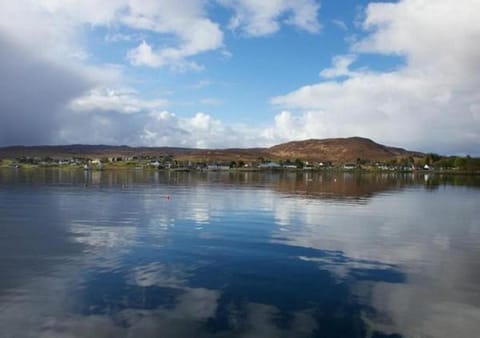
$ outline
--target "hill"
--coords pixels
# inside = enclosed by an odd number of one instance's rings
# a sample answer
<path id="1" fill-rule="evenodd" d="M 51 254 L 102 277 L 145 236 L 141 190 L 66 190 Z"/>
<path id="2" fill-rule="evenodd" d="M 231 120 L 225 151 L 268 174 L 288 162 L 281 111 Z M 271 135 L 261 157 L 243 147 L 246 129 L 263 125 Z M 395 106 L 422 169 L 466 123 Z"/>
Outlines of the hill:
<path id="1" fill-rule="evenodd" d="M 70 157 L 99 158 L 121 156 L 148 156 L 152 157 L 170 155 L 180 160 L 205 161 L 240 161 L 254 161 L 260 158 L 282 160 L 288 159 L 292 160 L 297 159 L 315 161 L 330 161 L 336 163 L 350 162 L 358 159 L 375 161 L 380 160 L 387 160 L 399 157 L 424 157 L 422 153 L 409 151 L 379 144 L 369 139 L 357 137 L 349 138 L 313 139 L 301 141 L 295 141 L 281 144 L 268 148 L 201 149 L 170 147 L 140 147 L 97 145 L 70 145 L 48 146 L 13 146 L 0 148 L 0 158 L 41 157 L 63 158 Z"/>
<path id="2" fill-rule="evenodd" d="M 366 160 L 375 161 L 392 159 L 398 157 L 422 157 L 423 153 L 408 151 L 401 148 L 391 147 L 379 144 L 367 138 L 355 137 L 349 138 L 312 139 L 301 141 L 294 141 L 274 146 L 269 149 L 269 153 L 273 156 L 279 158 L 288 158 L 292 159 L 296 158 L 314 160 L 332 161 L 336 163 L 341 162 L 354 162 L 358 158 Z"/>

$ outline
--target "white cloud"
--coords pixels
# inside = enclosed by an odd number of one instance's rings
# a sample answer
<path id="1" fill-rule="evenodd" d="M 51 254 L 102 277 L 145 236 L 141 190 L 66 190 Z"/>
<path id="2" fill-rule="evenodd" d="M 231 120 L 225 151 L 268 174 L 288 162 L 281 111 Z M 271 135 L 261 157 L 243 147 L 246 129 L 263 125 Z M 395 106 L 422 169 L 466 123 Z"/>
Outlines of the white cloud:
<path id="1" fill-rule="evenodd" d="M 92 56 L 85 46 L 86 35 L 92 27 L 106 28 L 110 41 L 134 39 L 140 41 L 126 55 L 133 65 L 200 70 L 204 67 L 193 58 L 198 54 L 216 50 L 225 51 L 222 30 L 206 13 L 206 2 L 137 0 L 98 1 L 21 0 L 0 2 L 0 35 L 6 38 L 6 46 L 24 51 L 24 57 L 7 58 L 13 63 L 2 66 L 15 71 L 11 78 L 28 79 L 28 74 L 36 74 L 28 65 L 57 70 L 48 77 L 55 84 L 55 74 L 69 74 L 71 84 L 61 84 L 65 88 L 75 87 L 70 94 L 58 90 L 54 96 L 43 96 L 27 108 L 24 100 L 16 100 L 2 116 L 5 130 L 18 130 L 12 125 L 28 125 L 28 120 L 37 121 L 38 111 L 45 111 L 43 121 L 56 121 L 46 132 L 28 142 L 94 142 L 157 145 L 220 146 L 268 145 L 291 139 L 361 135 L 380 142 L 427 151 L 477 153 L 480 146 L 480 95 L 478 91 L 480 84 L 480 48 L 477 42 L 480 35 L 480 22 L 475 16 L 480 10 L 478 0 L 464 0 L 461 4 L 447 0 L 430 1 L 406 0 L 394 3 L 372 3 L 367 7 L 363 26 L 367 34 L 363 39 L 352 42 L 350 54 L 335 57 L 330 68 L 321 70 L 322 81 L 273 98 L 272 102 L 280 111 L 270 125 L 250 127 L 227 125 L 205 113 L 181 117 L 169 112 L 169 118 L 159 120 L 154 117 L 169 104 L 164 98 L 147 100 L 134 93 L 104 89 L 130 87 L 124 79 L 123 68 L 115 65 L 93 65 Z M 230 26 L 249 36 L 260 36 L 275 33 L 285 24 L 310 32 L 319 32 L 318 3 L 312 0 L 293 1 L 281 0 L 258 1 L 238 0 L 219 0 L 216 2 L 234 11 Z M 393 71 L 379 72 L 351 67 L 362 62 L 366 53 L 403 56 L 406 65 Z M 24 133 L 12 132 L 10 136 L 2 138 L 2 144 L 9 144 L 15 134 L 15 142 L 22 143 Z M 207 96 L 197 102 L 204 105 L 219 104 L 218 100 Z M 9 83 L 21 99 L 25 93 L 18 83 Z M 78 130 L 80 125 L 89 130 L 88 137 Z M 45 101 L 55 97 L 53 108 Z M 199 82 L 198 89 L 210 82 Z M 39 81 L 34 92 L 44 85 Z M 35 124 L 24 130 L 38 129 Z"/>
<path id="2" fill-rule="evenodd" d="M 142 134 L 140 137 L 144 144 L 160 146 L 165 145 L 177 145 L 190 147 L 207 148 L 223 148 L 228 145 L 238 144 L 240 142 L 246 144 L 242 140 L 243 130 L 235 130 L 225 125 L 219 120 L 213 118 L 206 113 L 200 112 L 191 117 L 180 117 L 173 113 L 166 111 L 161 111 L 157 112 L 152 112 L 147 120 Z"/>
<path id="3" fill-rule="evenodd" d="M 145 40 L 137 47 L 128 53 L 128 58 L 132 64 L 159 67 L 166 65 L 171 65 L 182 68 L 200 68 L 195 63 L 186 61 L 187 58 L 204 52 L 215 50 L 223 46 L 223 34 L 218 25 L 207 17 L 203 11 L 202 2 L 182 1 L 150 1 L 131 0 L 129 6 L 130 12 L 119 20 L 123 23 L 135 29 L 146 30 L 162 34 L 173 34 L 177 41 L 174 45 L 153 49 Z"/>
<path id="4" fill-rule="evenodd" d="M 257 36 L 268 35 L 277 32 L 280 28 L 281 23 L 287 24 L 314 34 L 320 31 L 321 26 L 318 20 L 317 16 L 320 6 L 315 0 L 300 0 L 296 1 L 282 0 L 266 0 L 262 1 L 248 0 L 218 0 L 221 4 L 234 10 L 235 14 L 231 19 L 229 25 L 231 29 L 238 29 L 250 36 Z"/>
<path id="5" fill-rule="evenodd" d="M 179 71 L 190 70 L 200 71 L 204 69 L 204 67 L 194 62 L 188 62 L 184 59 L 185 53 L 181 50 L 173 48 L 153 50 L 151 46 L 143 40 L 136 48 L 130 50 L 127 54 L 127 58 L 131 63 L 132 65 L 139 66 L 162 67 L 166 65 L 170 65 L 172 69 Z"/>
<path id="6" fill-rule="evenodd" d="M 263 131 L 262 135 L 268 140 L 270 145 L 283 141 L 305 139 L 314 137 L 323 127 L 319 118 L 318 114 L 316 114 L 309 112 L 300 116 L 294 116 L 290 111 L 283 111 L 275 116 L 273 126 L 268 127 Z"/>
<path id="7" fill-rule="evenodd" d="M 363 51 L 406 55 L 409 59 L 409 64 L 427 66 L 432 63 L 447 61 L 456 67 L 463 66 L 459 61 L 472 60 L 474 54 L 478 55 L 478 47 L 471 44 L 472 40 L 479 35 L 480 25 L 476 11 L 480 5 L 477 0 L 465 0 L 460 3 L 449 0 L 440 0 L 433 2 L 429 2 L 418 0 L 404 0 L 397 3 L 371 3 L 366 10 L 366 18 L 362 26 L 371 33 L 367 38 L 356 44 L 355 48 Z M 447 42 L 454 43 L 455 47 L 441 54 L 434 53 L 444 48 Z M 468 62 L 467 67 L 472 65 Z"/>
<path id="8" fill-rule="evenodd" d="M 274 105 L 297 112 L 294 118 L 299 123 L 293 124 L 287 135 L 277 128 L 277 134 L 292 137 L 306 135 L 317 137 L 363 135 L 381 142 L 406 146 L 423 150 L 450 152 L 477 152 L 480 145 L 480 125 L 476 123 L 471 108 L 480 103 L 480 96 L 477 89 L 480 84 L 480 65 L 477 61 L 480 57 L 480 46 L 477 42 L 480 35 L 480 21 L 475 17 L 480 8 L 479 1 L 454 2 L 446 0 L 428 2 L 417 0 L 404 0 L 397 3 L 373 3 L 367 7 L 364 27 L 369 32 L 367 37 L 351 46 L 356 53 L 375 53 L 400 55 L 406 57 L 406 64 L 402 68 L 388 72 L 350 71 L 352 59 L 337 57 L 332 68 L 322 71 L 321 75 L 326 78 L 333 78 L 340 75 L 346 75 L 348 79 L 322 82 L 317 84 L 304 86 L 292 92 L 272 99 Z"/>
<path id="9" fill-rule="evenodd" d="M 339 55 L 334 57 L 332 61 L 333 67 L 324 69 L 320 72 L 320 76 L 327 79 L 334 78 L 342 76 L 352 76 L 356 74 L 349 69 L 351 65 L 356 59 L 356 55 L 349 54 L 351 55 Z"/>
<path id="10" fill-rule="evenodd" d="M 84 37 L 86 29 L 90 27 L 105 27 L 110 30 L 109 39 L 130 39 L 135 36 L 115 33 L 116 27 L 124 27 L 137 31 L 149 31 L 164 39 L 169 38 L 172 42 L 153 48 L 144 41 L 126 55 L 133 65 L 144 65 L 153 67 L 170 66 L 177 68 L 200 68 L 186 59 L 197 54 L 218 49 L 223 46 L 223 34 L 218 25 L 207 17 L 203 10 L 203 2 L 184 1 L 122 0 L 97 2 L 92 0 L 83 1 L 77 0 L 68 1 L 48 0 L 35 1 L 31 0 L 22 0 L 13 2 L 3 2 L 0 6 L 0 30 L 15 38 L 43 55 L 62 60 L 69 56 L 73 58 L 83 55 L 87 55 L 81 42 Z"/>
<path id="11" fill-rule="evenodd" d="M 134 91 L 123 89 L 132 85 L 126 80 L 123 66 L 98 63 L 85 46 L 92 28 L 100 27 L 107 30 L 113 40 L 139 37 L 143 34 L 163 39 L 162 46 L 151 46 L 146 43 L 140 45 L 140 54 L 138 47 L 130 52 L 131 61 L 142 65 L 171 67 L 179 69 L 202 69 L 189 58 L 199 53 L 215 49 L 222 46 L 223 35 L 217 24 L 208 19 L 203 10 L 205 3 L 188 1 L 148 1 L 124 0 L 95 2 L 97 1 L 20 0 L 12 2 L 0 2 L 0 44 L 6 49 L 0 58 L 9 61 L 1 66 L 11 80 L 2 87 L 9 98 L 3 105 L 9 111 L 2 114 L 3 122 L 0 144 L 23 143 L 79 143 L 142 144 L 143 127 L 151 121 L 148 114 L 165 108 L 169 102 L 161 98 L 145 99 Z M 182 134 L 168 140 L 172 142 L 182 140 Z M 114 34 L 124 32 L 134 34 L 129 36 Z M 51 88 L 58 88 L 55 92 L 50 93 Z"/>
<path id="12" fill-rule="evenodd" d="M 123 113 L 125 114 L 138 113 L 143 111 L 163 108 L 169 104 L 165 99 L 143 100 L 138 97 L 138 94 L 135 90 L 126 88 L 117 89 L 101 88 L 95 88 L 87 93 L 86 95 L 75 99 L 69 104 L 71 108 L 78 111 L 109 111 Z"/>

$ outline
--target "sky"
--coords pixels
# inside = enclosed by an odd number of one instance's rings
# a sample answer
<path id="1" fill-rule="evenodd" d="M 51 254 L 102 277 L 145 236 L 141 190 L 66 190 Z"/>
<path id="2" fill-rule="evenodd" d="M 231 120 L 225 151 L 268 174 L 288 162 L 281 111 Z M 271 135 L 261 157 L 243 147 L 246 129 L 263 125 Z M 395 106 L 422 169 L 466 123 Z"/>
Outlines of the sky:
<path id="1" fill-rule="evenodd" d="M 480 4 L 479 0 L 410 0 L 388 1 L 346 0 L 196 0 L 18 0 L 0 2 L 0 145 L 96 144 L 214 148 L 269 146 L 287 141 L 303 139 L 358 136 L 370 138 L 379 143 L 427 152 L 480 155 Z"/>

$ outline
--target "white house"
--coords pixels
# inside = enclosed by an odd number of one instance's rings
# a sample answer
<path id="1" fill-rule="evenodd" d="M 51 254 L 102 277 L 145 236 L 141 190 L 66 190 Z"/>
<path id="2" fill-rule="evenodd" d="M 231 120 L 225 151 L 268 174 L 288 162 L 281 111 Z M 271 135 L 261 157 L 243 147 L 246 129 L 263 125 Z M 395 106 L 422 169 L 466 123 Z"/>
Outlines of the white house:
<path id="1" fill-rule="evenodd" d="M 224 170 L 228 170 L 231 168 L 227 165 L 226 165 L 211 164 L 207 165 L 207 170 L 216 171 Z"/>
<path id="2" fill-rule="evenodd" d="M 356 164 L 349 163 L 345 163 L 347 164 L 344 164 L 343 168 L 346 170 L 351 170 L 356 168 Z"/>
<path id="3" fill-rule="evenodd" d="M 281 165 L 275 162 L 266 162 L 268 163 L 263 163 L 259 165 L 259 168 L 266 169 L 274 169 L 281 168 Z"/>

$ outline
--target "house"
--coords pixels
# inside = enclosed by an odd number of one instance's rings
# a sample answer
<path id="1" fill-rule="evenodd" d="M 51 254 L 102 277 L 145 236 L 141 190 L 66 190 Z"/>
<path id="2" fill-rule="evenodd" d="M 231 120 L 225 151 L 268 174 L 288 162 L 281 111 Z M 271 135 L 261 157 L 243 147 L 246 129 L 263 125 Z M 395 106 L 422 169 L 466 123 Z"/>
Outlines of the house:
<path id="1" fill-rule="evenodd" d="M 70 164 L 70 160 L 66 159 L 59 159 L 58 161 L 58 165 L 66 165 Z"/>
<path id="2" fill-rule="evenodd" d="M 328 161 L 321 161 L 323 162 L 319 162 L 318 167 L 321 168 L 329 168 L 333 166 L 332 162 Z"/>
<path id="3" fill-rule="evenodd" d="M 356 164 L 350 163 L 345 163 L 343 167 L 346 170 L 351 170 L 356 168 L 357 167 Z"/>
<path id="4" fill-rule="evenodd" d="M 377 169 L 382 170 L 389 170 L 390 168 L 387 164 L 383 163 L 377 162 L 375 165 Z"/>
<path id="5" fill-rule="evenodd" d="M 227 165 L 214 164 L 210 164 L 208 165 L 207 166 L 207 170 L 216 171 L 224 170 L 228 170 L 231 168 Z"/>
<path id="6" fill-rule="evenodd" d="M 259 168 L 264 169 L 277 169 L 281 168 L 281 165 L 275 162 L 266 162 L 268 163 L 263 163 L 259 165 Z"/>

